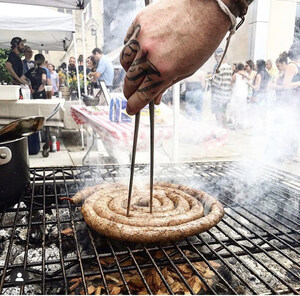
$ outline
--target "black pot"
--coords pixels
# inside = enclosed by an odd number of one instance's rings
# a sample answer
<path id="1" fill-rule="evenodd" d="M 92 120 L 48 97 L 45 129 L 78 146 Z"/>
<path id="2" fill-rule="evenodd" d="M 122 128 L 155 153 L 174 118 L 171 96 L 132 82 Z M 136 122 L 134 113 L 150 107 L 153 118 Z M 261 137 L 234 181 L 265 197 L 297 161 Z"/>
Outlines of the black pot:
<path id="1" fill-rule="evenodd" d="M 29 168 L 28 147 L 27 140 L 26 136 L 21 138 L 4 142 L 0 142 L 0 211 L 3 211 L 4 209 L 14 205 L 19 202 L 20 198 L 26 187 L 29 182 Z"/>

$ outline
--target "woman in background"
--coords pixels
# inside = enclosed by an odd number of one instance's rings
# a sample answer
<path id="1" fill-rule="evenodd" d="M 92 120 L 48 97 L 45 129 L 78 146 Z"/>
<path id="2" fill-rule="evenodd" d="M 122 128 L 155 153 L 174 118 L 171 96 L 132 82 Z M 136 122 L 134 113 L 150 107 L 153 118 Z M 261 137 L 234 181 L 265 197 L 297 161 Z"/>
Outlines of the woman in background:
<path id="1" fill-rule="evenodd" d="M 233 74 L 231 82 L 232 86 L 232 93 L 230 102 L 228 107 L 229 115 L 229 119 L 231 122 L 230 128 L 235 129 L 242 129 L 246 127 L 247 121 L 247 103 L 248 87 L 247 83 L 249 79 L 243 63 L 238 63 L 236 67 L 236 73 Z"/>
<path id="2" fill-rule="evenodd" d="M 286 128 L 287 146 L 286 155 L 286 160 L 293 161 L 298 161 L 299 132 L 300 126 L 300 60 L 300 41 L 298 41 L 293 43 L 288 53 L 288 57 L 292 61 L 287 65 L 284 76 L 283 81 L 284 92 L 282 102 L 282 108 L 285 110 L 286 114 L 285 116 L 287 124 Z"/>
<path id="3" fill-rule="evenodd" d="M 50 77 L 53 89 L 53 95 L 57 97 L 58 96 L 59 86 L 59 78 L 57 72 L 56 73 L 55 68 L 53 64 L 49 63 L 48 66 L 48 68 L 50 72 Z"/>
<path id="4" fill-rule="evenodd" d="M 288 53 L 286 52 L 284 52 L 280 54 L 276 61 L 276 65 L 279 72 L 277 78 L 276 76 L 275 82 L 270 84 L 270 88 L 275 90 L 276 94 L 276 102 L 279 103 L 282 101 L 283 97 L 283 88 L 284 88 L 283 84 L 285 72 L 288 65 Z"/>
<path id="5" fill-rule="evenodd" d="M 245 63 L 245 70 L 249 78 L 249 82 L 253 83 L 254 80 L 256 75 L 256 71 L 254 71 L 254 66 L 255 68 L 254 62 L 251 60 L 247 60 Z M 247 97 L 249 101 L 252 96 L 253 94 L 253 90 L 249 85 L 248 87 L 248 95 Z"/>
<path id="6" fill-rule="evenodd" d="M 253 93 L 252 98 L 250 98 L 251 101 L 256 103 L 260 103 L 266 100 L 267 90 L 268 85 L 270 78 L 270 76 L 266 69 L 266 62 L 261 59 L 256 61 L 256 68 L 257 72 L 254 79 L 253 83 L 249 82 L 248 83 L 249 86 L 253 89 Z"/>
<path id="7" fill-rule="evenodd" d="M 86 61 L 87 67 L 87 71 L 88 79 L 90 80 L 89 87 L 89 94 L 93 95 L 93 89 L 97 88 L 97 82 L 94 82 L 90 76 L 88 74 L 92 72 L 95 72 L 97 68 L 97 62 L 94 57 L 93 55 L 92 55 L 88 57 Z"/>
<path id="8" fill-rule="evenodd" d="M 31 83 L 32 95 L 33 99 L 46 99 L 46 97 L 45 86 L 47 82 L 46 71 L 43 65 L 45 62 L 45 57 L 41 54 L 36 54 L 34 58 L 35 64 L 35 66 L 25 73 L 25 76 L 29 79 Z"/>

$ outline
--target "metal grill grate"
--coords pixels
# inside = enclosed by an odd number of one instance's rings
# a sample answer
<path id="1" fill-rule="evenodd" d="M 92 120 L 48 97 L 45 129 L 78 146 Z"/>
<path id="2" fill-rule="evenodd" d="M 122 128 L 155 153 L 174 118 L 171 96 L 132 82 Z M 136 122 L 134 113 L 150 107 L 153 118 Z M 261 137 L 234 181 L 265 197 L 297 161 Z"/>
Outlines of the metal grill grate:
<path id="1" fill-rule="evenodd" d="M 95 233 L 87 227 L 81 215 L 79 207 L 60 201 L 59 197 L 72 196 L 83 187 L 97 183 L 118 181 L 124 176 L 128 176 L 129 166 L 106 165 L 94 167 L 71 167 L 39 168 L 31 170 L 31 186 L 16 207 L 0 214 L 0 271 L 1 275 L 0 294 L 176 294 L 299 294 L 300 289 L 299 252 L 299 211 L 300 179 L 296 176 L 267 168 L 250 169 L 247 164 L 231 162 L 203 163 L 166 164 L 155 167 L 155 173 L 159 180 L 183 184 L 203 190 L 219 198 L 225 207 L 226 215 L 222 221 L 208 232 L 192 237 L 180 242 L 158 245 L 143 245 L 113 241 Z M 10 275 L 13 270 L 20 267 L 27 271 L 29 278 L 25 285 L 17 286 L 11 281 Z M 148 165 L 138 165 L 134 175 L 148 178 Z"/>

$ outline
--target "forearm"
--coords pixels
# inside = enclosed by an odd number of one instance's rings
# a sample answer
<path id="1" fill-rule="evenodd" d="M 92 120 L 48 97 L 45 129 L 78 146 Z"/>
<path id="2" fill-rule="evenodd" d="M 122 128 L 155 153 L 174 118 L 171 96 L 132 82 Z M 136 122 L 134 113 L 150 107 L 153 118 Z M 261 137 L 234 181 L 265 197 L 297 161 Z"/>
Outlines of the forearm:
<path id="1" fill-rule="evenodd" d="M 22 83 L 22 81 L 18 75 L 17 75 L 13 69 L 12 65 L 10 63 L 6 63 L 5 65 L 7 70 L 9 73 L 14 79 L 15 80 L 20 83 Z"/>
<path id="2" fill-rule="evenodd" d="M 285 83 L 283 88 L 286 89 L 294 89 L 300 87 L 300 81 L 295 82 Z"/>

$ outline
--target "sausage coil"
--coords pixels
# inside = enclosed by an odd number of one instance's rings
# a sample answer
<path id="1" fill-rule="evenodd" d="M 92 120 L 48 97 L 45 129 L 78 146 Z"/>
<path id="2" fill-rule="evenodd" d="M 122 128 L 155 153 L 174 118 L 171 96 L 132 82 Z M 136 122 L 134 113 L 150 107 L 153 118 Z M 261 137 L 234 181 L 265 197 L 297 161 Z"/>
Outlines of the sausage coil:
<path id="1" fill-rule="evenodd" d="M 71 199 L 76 203 L 86 198 L 81 210 L 86 222 L 91 228 L 100 233 L 111 238 L 121 240 L 134 242 L 147 243 L 173 241 L 181 240 L 189 236 L 195 235 L 205 231 L 216 225 L 222 218 L 224 214 L 224 210 L 222 205 L 215 198 L 204 192 L 180 185 L 159 182 L 154 184 L 153 205 L 153 213 L 149 214 L 149 188 L 145 188 L 141 189 L 134 187 L 129 217 L 126 216 L 128 189 L 126 185 L 116 183 L 99 185 L 82 190 Z M 204 217 L 204 205 L 208 212 Z"/>

